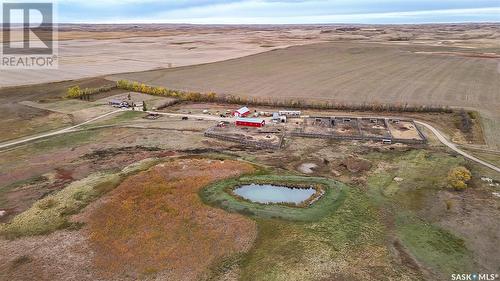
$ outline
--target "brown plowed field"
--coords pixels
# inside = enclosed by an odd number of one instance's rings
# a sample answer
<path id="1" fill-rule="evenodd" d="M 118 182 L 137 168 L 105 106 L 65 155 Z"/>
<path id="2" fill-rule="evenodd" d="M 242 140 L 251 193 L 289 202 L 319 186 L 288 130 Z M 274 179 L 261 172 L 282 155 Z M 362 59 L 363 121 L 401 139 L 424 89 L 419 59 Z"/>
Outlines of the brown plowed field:
<path id="1" fill-rule="evenodd" d="M 403 46 L 358 43 L 323 43 L 289 48 L 217 63 L 171 69 L 119 75 L 114 76 L 177 89 L 182 89 L 205 92 L 211 91 L 257 97 L 334 99 L 340 101 L 352 103 L 375 102 L 391 102 L 459 106 L 489 107 L 500 104 L 500 74 L 498 68 L 498 60 L 490 58 L 480 58 L 434 54 L 418 54 L 417 51 L 449 50 L 449 48 Z"/>
<path id="2" fill-rule="evenodd" d="M 487 118 L 495 121 L 499 118 L 497 110 L 500 106 L 500 67 L 499 60 L 494 58 L 483 58 L 458 55 L 454 56 L 423 52 L 456 52 L 460 54 L 467 50 L 458 48 L 360 43 L 320 43 L 283 49 L 217 63 L 129 74 L 115 75 L 112 79 L 127 79 L 170 88 L 204 92 L 212 91 L 220 93 L 281 99 L 287 98 L 329 100 L 345 103 L 399 103 L 458 106 L 477 109 L 486 113 Z M 488 137 L 490 141 L 500 135 L 497 126 L 490 126 L 492 122 L 486 122 Z"/>

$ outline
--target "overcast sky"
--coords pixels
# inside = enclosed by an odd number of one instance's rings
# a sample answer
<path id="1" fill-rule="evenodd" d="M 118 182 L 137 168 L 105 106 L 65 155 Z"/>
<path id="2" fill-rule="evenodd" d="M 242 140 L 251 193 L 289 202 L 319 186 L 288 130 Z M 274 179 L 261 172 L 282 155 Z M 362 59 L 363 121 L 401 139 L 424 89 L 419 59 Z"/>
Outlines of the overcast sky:
<path id="1" fill-rule="evenodd" d="M 382 0 L 378 1 L 362 0 L 314 0 L 310 1 L 300 0 L 162 0 L 57 0 L 58 12 L 58 21 L 66 23 L 169 23 L 234 24 L 289 24 L 312 23 L 420 23 L 443 22 L 500 22 L 500 0 Z"/>

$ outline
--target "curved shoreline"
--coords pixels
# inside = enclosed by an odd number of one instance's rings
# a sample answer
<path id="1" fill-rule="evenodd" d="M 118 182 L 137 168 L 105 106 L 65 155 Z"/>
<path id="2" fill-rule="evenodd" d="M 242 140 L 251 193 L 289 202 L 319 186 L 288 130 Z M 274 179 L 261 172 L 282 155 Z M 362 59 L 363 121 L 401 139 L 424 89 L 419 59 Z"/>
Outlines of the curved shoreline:
<path id="1" fill-rule="evenodd" d="M 274 219 L 280 219 L 294 221 L 316 221 L 334 212 L 344 201 L 348 187 L 342 183 L 325 178 L 288 175 L 283 176 L 270 174 L 265 175 L 245 176 L 239 178 L 226 180 L 214 183 L 204 188 L 200 191 L 199 195 L 204 203 L 230 212 L 237 213 L 255 218 Z M 246 200 L 242 200 L 229 193 L 227 189 L 232 189 L 236 186 L 249 182 L 284 183 L 291 185 L 298 184 L 319 185 L 324 186 L 324 193 L 318 192 L 322 197 L 316 197 L 315 201 L 301 207 L 291 206 L 284 204 L 262 204 Z"/>

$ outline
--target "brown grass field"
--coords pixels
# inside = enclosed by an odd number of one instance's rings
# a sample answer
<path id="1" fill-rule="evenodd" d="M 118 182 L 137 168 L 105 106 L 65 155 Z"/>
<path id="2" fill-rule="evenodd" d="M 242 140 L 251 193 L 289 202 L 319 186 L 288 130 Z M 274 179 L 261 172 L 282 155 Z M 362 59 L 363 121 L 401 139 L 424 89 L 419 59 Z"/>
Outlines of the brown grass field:
<path id="1" fill-rule="evenodd" d="M 127 178 L 106 196 L 92 203 L 72 220 L 85 223 L 84 228 L 77 230 L 61 230 L 51 234 L 8 240 L 0 239 L 0 280 L 197 280 L 208 277 L 212 266 L 216 266 L 225 259 L 248 252 L 257 236 L 256 222 L 239 214 L 233 214 L 203 204 L 198 195 L 199 189 L 212 182 L 252 172 L 255 168 L 249 164 L 232 160 L 219 161 L 206 159 L 171 159 L 148 170 Z"/>
<path id="2" fill-rule="evenodd" d="M 124 278 L 128 276 L 136 279 L 148 274 L 157 273 L 165 280 L 196 280 L 215 262 L 222 258 L 249 250 L 256 235 L 256 227 L 254 222 L 246 218 L 204 205 L 198 197 L 198 190 L 211 182 L 253 171 L 252 165 L 234 161 L 221 161 L 192 159 L 170 162 L 156 167 L 126 180 L 99 206 L 95 208 L 89 218 L 89 230 L 91 246 L 96 254 L 95 259 L 96 267 L 109 276 Z"/>

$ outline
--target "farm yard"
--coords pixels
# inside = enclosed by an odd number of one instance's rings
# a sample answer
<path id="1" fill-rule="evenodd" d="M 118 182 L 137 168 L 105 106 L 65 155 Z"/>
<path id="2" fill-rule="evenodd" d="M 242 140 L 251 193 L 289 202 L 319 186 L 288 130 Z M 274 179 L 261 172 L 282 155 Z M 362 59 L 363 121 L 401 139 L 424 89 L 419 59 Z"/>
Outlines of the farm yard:
<path id="1" fill-rule="evenodd" d="M 238 95 L 243 97 L 282 100 L 312 100 L 351 104 L 384 104 L 437 105 L 473 108 L 482 114 L 488 144 L 494 147 L 499 145 L 500 131 L 495 121 L 499 118 L 497 109 L 500 105 L 500 78 L 497 59 L 465 56 L 456 56 L 418 53 L 424 51 L 460 51 L 460 48 L 425 46 L 409 46 L 348 42 L 350 43 L 324 43 L 293 47 L 211 64 L 117 75 L 110 77 L 115 80 L 126 79 L 169 88 L 191 91 Z"/>
<path id="2" fill-rule="evenodd" d="M 345 140 L 363 140 L 368 141 L 394 143 L 398 142 L 402 143 L 425 144 L 427 139 L 417 127 L 413 120 L 389 119 L 391 118 L 346 116 L 342 117 L 314 117 L 296 118 L 292 120 L 291 124 L 284 124 L 280 126 L 281 130 L 285 132 L 288 131 L 291 136 L 302 137 L 321 138 L 325 138 Z"/>

